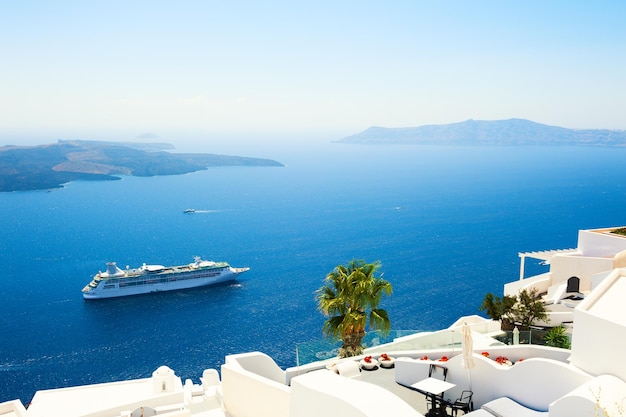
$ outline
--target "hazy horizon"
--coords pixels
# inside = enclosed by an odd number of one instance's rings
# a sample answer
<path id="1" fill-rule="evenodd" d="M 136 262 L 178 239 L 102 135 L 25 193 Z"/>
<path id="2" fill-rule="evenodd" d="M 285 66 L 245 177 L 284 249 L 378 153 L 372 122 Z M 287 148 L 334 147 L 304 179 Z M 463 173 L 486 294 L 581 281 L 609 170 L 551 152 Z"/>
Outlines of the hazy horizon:
<path id="1" fill-rule="evenodd" d="M 5 5 L 0 21 L 0 51 L 4 59 L 0 72 L 0 144 L 29 145 L 54 142 L 58 139 L 133 140 L 148 132 L 158 136 L 153 140 L 223 147 L 225 139 L 235 146 L 267 146 L 336 140 L 374 126 L 399 127 L 454 123 L 469 119 L 486 120 L 521 118 L 555 126 L 591 129 L 626 129 L 622 108 L 626 107 L 626 30 L 620 21 L 626 13 L 625 3 L 608 1 L 587 3 L 529 1 L 523 3 L 443 1 L 439 2 L 401 1 L 383 4 L 375 2 L 318 2 L 311 4 L 242 1 L 165 3 L 148 1 L 93 3 L 27 1 Z"/>

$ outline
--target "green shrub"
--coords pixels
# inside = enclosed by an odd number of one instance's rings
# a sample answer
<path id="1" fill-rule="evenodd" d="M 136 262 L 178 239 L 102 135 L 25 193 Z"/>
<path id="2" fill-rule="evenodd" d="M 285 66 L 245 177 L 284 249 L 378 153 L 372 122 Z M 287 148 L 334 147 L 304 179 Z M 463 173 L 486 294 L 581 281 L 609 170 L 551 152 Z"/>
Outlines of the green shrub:
<path id="1" fill-rule="evenodd" d="M 570 349 L 571 343 L 569 337 L 566 333 L 565 327 L 561 324 L 548 330 L 544 337 L 545 344 L 548 346 L 560 348 Z"/>

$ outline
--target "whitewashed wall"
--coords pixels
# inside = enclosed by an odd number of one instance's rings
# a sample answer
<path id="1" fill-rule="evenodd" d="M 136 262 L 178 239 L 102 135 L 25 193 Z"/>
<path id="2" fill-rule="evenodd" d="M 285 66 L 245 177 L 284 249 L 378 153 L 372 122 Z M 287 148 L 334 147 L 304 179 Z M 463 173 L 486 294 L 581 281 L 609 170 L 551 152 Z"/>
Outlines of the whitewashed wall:
<path id="1" fill-rule="evenodd" d="M 221 366 L 223 404 L 229 415 L 233 417 L 289 417 L 289 403 L 290 387 L 274 380 L 280 369 L 269 356 L 258 352 L 253 352 L 240 355 L 232 355 L 227 357 L 226 363 Z M 246 365 L 248 369 L 242 366 L 238 359 Z"/>
<path id="2" fill-rule="evenodd" d="M 580 230 L 578 236 L 578 249 L 586 256 L 591 256 L 604 257 L 609 255 L 612 256 L 622 251 L 626 250 L 626 237 L 608 233 L 602 233 L 592 230 Z M 608 231 L 610 229 L 604 229 Z"/>
<path id="3" fill-rule="evenodd" d="M 489 352 L 492 358 L 501 355 L 518 362 L 512 366 L 502 365 L 477 353 L 474 354 L 475 366 L 470 370 L 463 368 L 461 355 L 453 357 L 444 365 L 448 367 L 448 375 L 447 380 L 457 386 L 446 392 L 445 397 L 449 399 L 456 399 L 464 389 L 471 389 L 474 393 L 474 404 L 476 409 L 487 402 L 500 397 L 508 397 L 527 407 L 538 410 L 547 411 L 551 403 L 566 394 L 592 379 L 593 377 L 563 362 L 550 359 L 532 357 L 533 349 L 529 349 L 525 352 L 530 354 L 520 363 L 513 350 L 509 350 L 510 355 L 504 350 L 499 351 L 493 350 Z M 429 364 L 425 361 L 404 359 L 396 361 L 396 381 L 404 385 L 408 385 L 426 377 Z"/>
<path id="4" fill-rule="evenodd" d="M 623 359 L 626 342 L 626 317 L 624 305 L 626 301 L 626 269 L 616 269 L 584 300 L 580 303 L 574 313 L 574 321 L 575 325 L 572 340 L 572 364 L 594 375 L 609 374 L 626 381 L 626 363 Z"/>
<path id="5" fill-rule="evenodd" d="M 401 399 L 385 389 L 369 383 L 343 377 L 327 370 L 323 369 L 293 378 L 292 384 L 290 413 L 292 417 L 363 417 L 422 417 L 424 416 Z"/>

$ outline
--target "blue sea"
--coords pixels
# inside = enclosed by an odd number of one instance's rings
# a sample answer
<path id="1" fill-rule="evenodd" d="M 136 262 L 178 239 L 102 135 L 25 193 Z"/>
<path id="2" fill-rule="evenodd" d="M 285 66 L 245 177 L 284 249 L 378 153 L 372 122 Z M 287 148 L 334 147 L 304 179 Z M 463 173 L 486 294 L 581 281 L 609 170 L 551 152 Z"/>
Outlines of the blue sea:
<path id="1" fill-rule="evenodd" d="M 295 148 L 266 150 L 266 156 L 284 163 L 286 167 L 221 167 L 184 175 L 145 178 L 125 177 L 118 181 L 74 182 L 59 190 L 0 194 L 0 402 L 17 398 L 28 403 L 36 390 L 147 377 L 160 365 L 168 365 L 181 377 L 197 380 L 204 368 L 219 367 L 227 354 L 257 350 L 268 353 L 283 367 L 296 365 L 296 344 L 320 339 L 324 317 L 317 311 L 314 294 L 333 267 L 354 259 L 381 260 L 383 276 L 393 284 L 394 293 L 380 305 L 388 310 L 394 330 L 431 330 L 449 326 L 460 315 L 480 314 L 478 309 L 486 292 L 501 295 L 504 283 L 519 278 L 518 252 L 576 247 L 578 229 L 626 225 L 625 149 L 578 147 L 506 147 L 364 146 L 326 143 Z M 190 263 L 195 256 L 252 268 L 235 283 L 217 287 L 98 301 L 84 301 L 80 291 L 108 260 L 133 267 L 145 262 L 168 265 Z M 528 262 L 527 276 L 543 271 L 545 267 Z M 182 214 L 187 207 L 199 210 L 194 214 Z"/>

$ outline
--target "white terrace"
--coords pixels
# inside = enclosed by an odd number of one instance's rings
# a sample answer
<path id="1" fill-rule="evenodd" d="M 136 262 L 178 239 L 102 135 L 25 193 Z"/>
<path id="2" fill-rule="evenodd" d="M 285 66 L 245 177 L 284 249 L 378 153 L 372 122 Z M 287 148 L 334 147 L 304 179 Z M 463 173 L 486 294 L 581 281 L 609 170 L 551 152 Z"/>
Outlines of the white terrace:
<path id="1" fill-rule="evenodd" d="M 562 249 L 519 253 L 520 261 L 520 279 L 506 284 L 504 288 L 504 295 L 516 295 L 523 289 L 536 290 L 538 294 L 544 294 L 544 300 L 551 311 L 548 322 L 537 324 L 552 326 L 573 321 L 574 315 L 574 309 L 579 299 L 590 293 L 604 278 L 616 268 L 626 267 L 626 236 L 610 233 L 617 228 L 606 228 L 602 229 L 580 230 L 578 234 L 578 243 L 576 249 Z M 550 265 L 550 269 L 547 273 L 529 277 L 524 277 L 525 262 L 526 258 L 532 258 L 540 260 Z"/>

